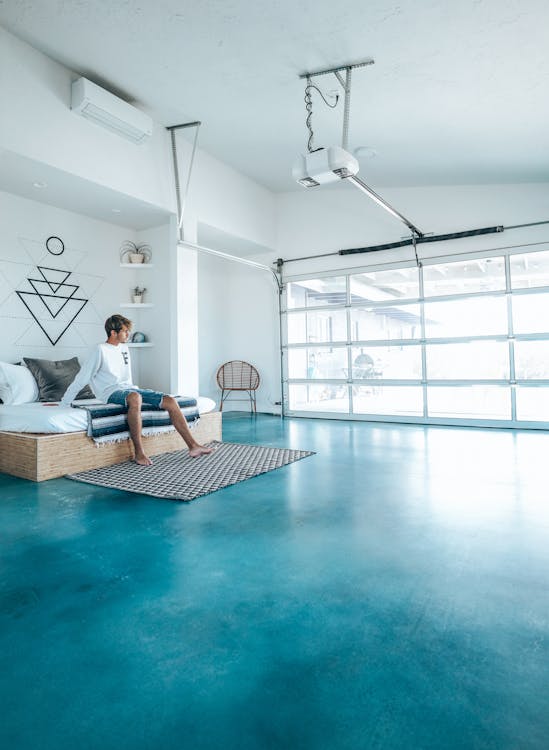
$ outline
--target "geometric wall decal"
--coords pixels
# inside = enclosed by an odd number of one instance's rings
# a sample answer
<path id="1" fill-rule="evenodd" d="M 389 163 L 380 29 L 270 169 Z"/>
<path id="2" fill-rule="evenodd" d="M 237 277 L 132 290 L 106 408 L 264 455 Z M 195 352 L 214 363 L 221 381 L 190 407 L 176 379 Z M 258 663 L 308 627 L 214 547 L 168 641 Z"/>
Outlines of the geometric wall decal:
<path id="1" fill-rule="evenodd" d="M 33 288 L 38 294 L 45 295 L 50 295 L 52 290 L 50 284 L 43 280 L 30 278 L 27 279 Z M 62 284 L 56 288 L 56 294 L 63 294 L 72 297 L 79 288 L 76 284 Z"/>
<path id="2" fill-rule="evenodd" d="M 20 248 L 29 259 L 35 264 L 41 262 L 41 259 L 48 257 L 44 250 L 44 242 L 19 236 L 18 240 Z M 21 257 L 21 251 L 17 254 Z"/>
<path id="3" fill-rule="evenodd" d="M 47 235 L 39 240 L 20 234 L 10 242 L 3 243 L 0 256 L 0 359 L 17 361 L 22 355 L 35 356 L 32 352 L 40 351 L 46 357 L 62 347 L 70 357 L 77 350 L 87 349 L 104 335 L 104 307 L 112 296 L 104 292 L 106 277 L 101 271 L 103 264 L 98 264 L 90 251 L 64 245 Z"/>
<path id="4" fill-rule="evenodd" d="M 44 264 L 45 265 L 50 265 L 52 260 L 52 253 L 46 248 L 43 240 L 39 241 L 20 236 L 18 237 L 19 249 L 19 260 L 25 256 L 32 260 L 34 265 Z M 84 261 L 90 257 L 87 252 L 65 247 L 62 257 L 64 267 L 68 269 L 73 270 Z"/>
<path id="5" fill-rule="evenodd" d="M 10 296 L 12 288 L 8 282 L 5 276 L 0 269 L 0 307 L 4 301 Z"/>
<path id="6" fill-rule="evenodd" d="M 62 310 L 70 299 L 70 297 L 66 298 L 62 298 L 57 296 L 38 293 L 39 298 L 53 318 L 56 318 L 57 316 Z M 23 296 L 29 293 L 21 292 Z M 32 301 L 29 300 L 31 303 L 32 306 Z"/>
<path id="7" fill-rule="evenodd" d="M 72 273 L 69 271 L 49 268 L 41 266 L 37 266 L 38 269 L 44 280 L 49 286 L 52 292 L 55 294 L 57 290 L 68 278 Z"/>
<path id="8" fill-rule="evenodd" d="M 105 284 L 106 277 L 92 274 L 88 272 L 84 273 L 78 270 L 76 270 L 70 279 L 71 283 L 79 284 L 79 295 L 90 299 L 96 296 L 99 290 Z M 99 317 L 103 320 L 103 316 Z"/>
<path id="9" fill-rule="evenodd" d="M 35 266 L 32 263 L 0 259 L 0 271 L 3 277 L 9 285 L 11 292 L 21 284 L 24 283 L 26 278 L 36 270 Z"/>
<path id="10" fill-rule="evenodd" d="M 13 335 L 11 344 L 19 350 L 23 347 L 28 353 L 23 356 L 36 356 L 32 353 L 41 350 L 45 353 L 50 353 L 44 358 L 59 359 L 58 356 L 48 356 L 54 353 L 61 346 L 66 349 L 69 356 L 74 356 L 75 350 L 89 348 L 89 340 L 83 337 L 80 331 L 80 322 L 74 324 L 65 332 L 57 347 L 53 348 L 43 331 L 35 322 L 26 309 L 17 297 L 17 302 L 19 306 L 23 310 L 26 317 L 18 321 L 10 321 L 10 323 L 25 322 L 28 330 L 19 332 L 19 327 L 11 329 L 18 335 Z M 94 340 L 101 340 L 96 337 Z M 17 356 L 14 353 L 15 361 Z"/>
<path id="11" fill-rule="evenodd" d="M 16 293 L 24 304 L 38 325 L 42 330 L 52 345 L 56 344 L 67 330 L 87 303 L 89 300 L 78 298 L 65 298 L 66 301 L 62 308 L 53 314 L 40 295 L 34 292 L 16 291 Z M 44 307 L 49 313 L 49 319 L 45 319 L 44 312 Z M 60 312 L 66 312 L 60 320 L 56 319 Z"/>
<path id="12" fill-rule="evenodd" d="M 26 277 L 33 291 L 16 290 L 17 295 L 53 346 L 57 343 L 83 309 L 87 303 L 89 299 L 74 297 L 80 286 L 65 283 L 73 273 L 70 271 L 38 265 L 37 268 L 42 278 L 40 279 Z M 49 237 L 47 241 L 58 240 L 48 251 L 53 254 L 60 254 L 65 250 L 62 241 L 58 238 Z"/>
<path id="13" fill-rule="evenodd" d="M 64 251 L 64 243 L 59 237 L 55 236 L 50 236 L 46 241 L 46 248 L 51 254 L 56 256 L 61 255 Z"/>

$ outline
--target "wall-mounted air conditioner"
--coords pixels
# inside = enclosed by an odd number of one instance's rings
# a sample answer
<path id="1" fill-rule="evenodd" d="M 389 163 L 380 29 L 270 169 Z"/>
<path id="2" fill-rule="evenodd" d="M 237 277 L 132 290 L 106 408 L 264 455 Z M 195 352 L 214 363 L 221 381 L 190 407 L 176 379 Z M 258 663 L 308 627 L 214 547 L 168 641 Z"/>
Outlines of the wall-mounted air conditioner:
<path id="1" fill-rule="evenodd" d="M 96 123 L 135 143 L 142 143 L 152 135 L 152 119 L 145 113 L 85 78 L 81 77 L 72 83 L 72 91 L 71 110 Z"/>

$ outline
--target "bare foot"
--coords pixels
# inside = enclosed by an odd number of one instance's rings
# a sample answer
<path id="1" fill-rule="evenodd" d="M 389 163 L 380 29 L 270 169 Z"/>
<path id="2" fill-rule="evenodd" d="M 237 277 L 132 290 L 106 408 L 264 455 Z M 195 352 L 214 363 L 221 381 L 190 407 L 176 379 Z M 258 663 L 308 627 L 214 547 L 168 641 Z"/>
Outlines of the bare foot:
<path id="1" fill-rule="evenodd" d="M 144 466 L 149 466 L 153 463 L 150 458 L 144 454 L 138 456 L 136 455 L 134 460 L 136 464 Z"/>
<path id="2" fill-rule="evenodd" d="M 208 454 L 212 453 L 214 449 L 204 446 L 198 445 L 188 450 L 191 457 L 197 457 Z"/>

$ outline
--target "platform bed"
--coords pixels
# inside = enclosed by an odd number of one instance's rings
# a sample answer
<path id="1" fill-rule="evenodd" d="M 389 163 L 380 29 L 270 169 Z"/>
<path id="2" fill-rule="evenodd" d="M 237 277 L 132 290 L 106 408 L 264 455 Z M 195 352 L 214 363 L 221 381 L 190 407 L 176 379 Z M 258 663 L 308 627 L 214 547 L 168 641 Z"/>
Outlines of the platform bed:
<path id="1" fill-rule="evenodd" d="M 76 472 L 106 466 L 125 461 L 133 457 L 133 448 L 130 439 L 117 443 L 108 443 L 98 446 L 83 431 L 58 434 L 44 434 L 0 431 L 0 471 L 8 474 L 38 482 Z M 195 438 L 201 445 L 222 438 L 222 416 L 220 412 L 209 412 L 202 415 L 192 430 Z M 143 438 L 145 449 L 150 456 L 181 450 L 186 447 L 181 438 L 174 430 Z"/>

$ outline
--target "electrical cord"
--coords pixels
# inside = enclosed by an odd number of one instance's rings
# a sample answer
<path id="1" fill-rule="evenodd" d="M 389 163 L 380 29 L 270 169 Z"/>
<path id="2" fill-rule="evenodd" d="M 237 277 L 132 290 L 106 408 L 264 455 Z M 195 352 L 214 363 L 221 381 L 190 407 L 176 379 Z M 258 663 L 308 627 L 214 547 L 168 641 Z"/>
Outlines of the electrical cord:
<path id="1" fill-rule="evenodd" d="M 328 102 L 325 96 L 319 87 L 312 83 L 310 77 L 307 77 L 307 84 L 305 90 L 305 95 L 304 99 L 307 113 L 306 122 L 306 126 L 309 132 L 309 137 L 307 143 L 307 147 L 309 154 L 320 149 L 316 148 L 313 148 L 313 143 L 314 135 L 312 127 L 312 105 L 311 88 L 317 91 L 326 105 L 331 108 L 335 108 L 337 106 L 339 99 L 339 95 L 335 94 L 335 101 L 332 105 Z"/>

